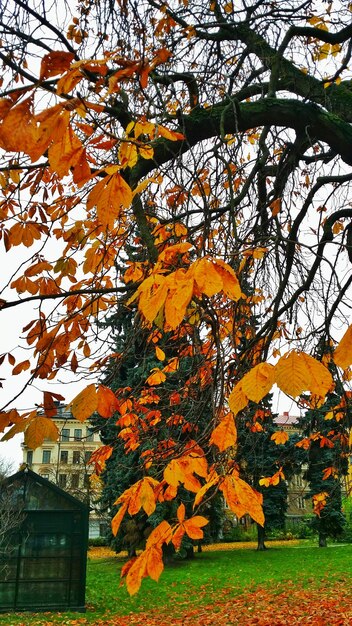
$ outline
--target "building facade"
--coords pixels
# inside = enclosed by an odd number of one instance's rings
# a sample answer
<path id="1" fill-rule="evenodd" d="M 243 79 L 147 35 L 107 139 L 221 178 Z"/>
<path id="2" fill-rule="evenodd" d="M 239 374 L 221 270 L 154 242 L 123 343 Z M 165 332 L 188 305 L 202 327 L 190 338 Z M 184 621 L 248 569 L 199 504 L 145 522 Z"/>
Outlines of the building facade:
<path id="1" fill-rule="evenodd" d="M 107 523 L 99 508 L 98 502 L 100 487 L 100 482 L 93 477 L 94 467 L 89 462 L 92 453 L 102 445 L 99 434 L 91 429 L 89 422 L 78 422 L 63 404 L 58 403 L 57 407 L 58 411 L 56 416 L 52 418 L 60 433 L 58 441 L 45 440 L 41 446 L 32 450 L 22 443 L 23 453 L 23 461 L 32 471 L 49 480 L 75 497 L 88 504 L 90 508 L 89 533 L 90 538 L 104 536 Z"/>
<path id="2" fill-rule="evenodd" d="M 294 475 L 290 481 L 288 481 L 288 506 L 286 516 L 287 520 L 295 521 L 300 519 L 304 516 L 312 513 L 312 506 L 311 499 L 307 495 L 309 491 L 309 487 L 308 483 L 304 477 L 305 473 L 306 467 L 302 466 L 300 473 Z M 279 428 L 290 436 L 296 433 L 299 433 L 298 416 L 290 415 L 289 412 L 284 412 L 275 419 L 275 423 Z"/>

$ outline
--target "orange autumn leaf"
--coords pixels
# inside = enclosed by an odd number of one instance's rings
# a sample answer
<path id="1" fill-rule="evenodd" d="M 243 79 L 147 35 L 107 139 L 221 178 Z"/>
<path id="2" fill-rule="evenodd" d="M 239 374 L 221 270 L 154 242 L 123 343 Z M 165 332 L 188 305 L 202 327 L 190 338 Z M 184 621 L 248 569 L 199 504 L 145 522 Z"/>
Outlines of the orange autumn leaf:
<path id="1" fill-rule="evenodd" d="M 343 369 L 345 369 L 352 364 L 352 324 L 346 331 L 334 352 L 333 357 L 335 364 Z"/>
<path id="2" fill-rule="evenodd" d="M 193 280 L 188 276 L 179 270 L 167 278 L 168 292 L 164 305 L 165 321 L 169 327 L 174 330 L 180 325 L 185 315 L 187 307 L 193 296 Z"/>
<path id="3" fill-rule="evenodd" d="M 202 539 L 204 535 L 202 528 L 204 526 L 209 522 L 205 517 L 201 516 L 195 516 L 185 521 L 185 506 L 182 502 L 177 511 L 177 516 L 179 524 L 176 527 L 173 533 L 172 542 L 175 548 L 179 550 L 184 534 L 187 534 L 191 539 L 196 540 Z"/>
<path id="4" fill-rule="evenodd" d="M 214 259 L 213 263 L 214 262 L 217 273 L 221 276 L 223 285 L 222 289 L 227 296 L 233 300 L 237 301 L 243 296 L 239 281 L 236 274 L 230 265 L 226 263 L 220 259 Z"/>
<path id="5" fill-rule="evenodd" d="M 116 505 L 120 504 L 121 506 L 119 510 L 112 520 L 112 532 L 116 535 L 126 511 L 131 515 L 135 515 L 142 508 L 148 516 L 152 514 L 156 507 L 156 496 L 155 491 L 160 483 L 156 480 L 147 476 L 138 481 L 129 488 L 124 491 L 114 503 Z"/>
<path id="6" fill-rule="evenodd" d="M 322 471 L 323 473 L 322 479 L 325 480 L 326 480 L 330 477 L 332 477 L 336 479 L 338 478 L 338 472 L 336 468 L 332 466 L 326 468 Z"/>
<path id="7" fill-rule="evenodd" d="M 169 543 L 172 531 L 169 523 L 164 520 L 154 529 L 148 538 L 145 549 L 137 558 L 126 564 L 121 572 L 121 576 L 126 576 L 126 583 L 127 589 L 130 595 L 137 593 L 140 587 L 142 579 L 148 575 L 157 582 L 164 568 L 163 561 L 162 547 L 164 543 Z"/>
<path id="8" fill-rule="evenodd" d="M 98 477 L 105 467 L 105 463 L 111 456 L 113 452 L 113 447 L 109 445 L 100 446 L 100 447 L 91 453 L 89 460 L 89 464 L 95 464 L 95 472 Z"/>
<path id="9" fill-rule="evenodd" d="M 158 125 L 158 134 L 162 137 L 171 141 L 177 141 L 182 140 L 185 138 L 183 134 L 179 132 L 171 130 L 161 125 Z"/>
<path id="10" fill-rule="evenodd" d="M 180 360 L 179 357 L 174 357 L 170 359 L 169 360 L 167 364 L 163 369 L 163 372 L 168 373 L 176 372 L 179 368 L 179 364 Z"/>
<path id="11" fill-rule="evenodd" d="M 146 279 L 145 279 L 136 292 L 128 302 L 129 305 L 135 298 L 139 297 L 139 309 L 144 316 L 149 322 L 153 322 L 160 310 L 164 305 L 167 295 L 167 287 L 166 278 L 161 275 L 155 275 L 153 274 Z"/>
<path id="12" fill-rule="evenodd" d="M 289 437 L 287 432 L 283 431 L 278 431 L 272 434 L 270 439 L 276 443 L 276 445 L 284 444 L 288 441 Z"/>
<path id="13" fill-rule="evenodd" d="M 164 361 L 166 357 L 165 356 L 165 352 L 158 346 L 156 346 L 155 349 L 156 358 L 161 361 Z"/>
<path id="14" fill-rule="evenodd" d="M 172 487 L 176 488 L 183 483 L 185 488 L 192 492 L 197 493 L 201 487 L 201 483 L 195 475 L 196 474 L 201 477 L 206 477 L 208 468 L 207 462 L 202 451 L 197 452 L 196 449 L 193 453 L 186 454 L 177 459 L 172 459 L 168 464 L 164 470 L 163 476 L 165 481 Z"/>
<path id="15" fill-rule="evenodd" d="M 320 493 L 313 495 L 312 499 L 313 505 L 313 510 L 315 514 L 319 517 L 320 517 L 321 512 L 325 507 L 329 496 L 328 492 L 320 492 Z"/>
<path id="16" fill-rule="evenodd" d="M 285 476 L 282 470 L 282 468 L 280 468 L 273 476 L 269 477 L 264 477 L 259 480 L 259 485 L 267 487 L 271 486 L 275 486 L 279 484 L 280 480 L 285 480 Z"/>
<path id="17" fill-rule="evenodd" d="M 271 202 L 270 207 L 272 213 L 272 217 L 274 217 L 278 215 L 280 213 L 281 209 L 281 200 L 282 199 L 278 198 Z"/>
<path id="18" fill-rule="evenodd" d="M 119 409 L 119 403 L 113 391 L 107 387 L 102 385 L 99 385 L 97 393 L 98 399 L 97 407 L 97 411 L 102 417 L 107 418 L 112 417 L 115 412 Z"/>
<path id="19" fill-rule="evenodd" d="M 25 444 L 27 447 L 33 450 L 37 448 L 42 445 L 44 439 L 49 439 L 53 441 L 57 441 L 59 434 L 58 428 L 55 424 L 50 418 L 40 416 L 32 419 L 25 432 L 24 438 Z"/>
<path id="20" fill-rule="evenodd" d="M 98 402 L 98 395 L 94 384 L 90 384 L 84 389 L 71 401 L 67 407 L 67 409 L 71 411 L 73 416 L 79 421 L 83 422 L 87 419 L 97 410 Z"/>
<path id="21" fill-rule="evenodd" d="M 0 147 L 7 151 L 23 152 L 27 153 L 36 142 L 38 137 L 38 131 L 33 114 L 33 100 L 31 96 L 10 109 L 0 125 Z"/>
<path id="22" fill-rule="evenodd" d="M 12 371 L 12 375 L 17 375 L 30 368 L 30 361 L 28 360 L 26 360 L 22 362 L 17 364 L 13 369 Z"/>
<path id="23" fill-rule="evenodd" d="M 47 54 L 43 56 L 41 63 L 39 80 L 41 81 L 50 77 L 55 76 L 64 72 L 70 67 L 70 65 L 74 58 L 74 54 L 70 52 L 62 51 L 52 51 Z"/>
<path id="24" fill-rule="evenodd" d="M 207 482 L 200 488 L 196 494 L 194 501 L 193 508 L 194 508 L 200 504 L 206 494 L 211 488 L 219 483 L 220 478 L 216 472 L 212 472 L 211 476 L 207 477 Z"/>
<path id="25" fill-rule="evenodd" d="M 252 519 L 262 526 L 264 525 L 264 515 L 262 505 L 263 499 L 262 494 L 259 493 L 244 481 L 234 474 L 225 476 L 219 487 L 230 509 L 239 517 L 248 514 L 252 517 Z"/>
<path id="26" fill-rule="evenodd" d="M 57 172 L 60 177 L 64 177 L 69 174 L 70 169 L 75 167 L 80 161 L 84 149 L 81 141 L 73 130 L 71 126 L 68 126 L 64 134 L 49 147 L 48 156 L 50 166 L 53 171 Z"/>
<path id="27" fill-rule="evenodd" d="M 237 431 L 233 415 L 230 411 L 221 421 L 219 425 L 214 429 L 211 435 L 209 443 L 216 445 L 221 453 L 228 448 L 235 445 L 237 440 Z"/>
<path id="28" fill-rule="evenodd" d="M 114 170 L 102 180 L 95 184 L 88 196 L 87 201 L 87 208 L 89 210 L 96 206 L 98 219 L 102 226 L 106 228 L 113 228 L 115 221 L 119 216 L 122 208 L 128 208 L 132 201 L 132 191 L 130 187 L 122 177 L 118 170 L 118 167 L 113 166 L 109 171 Z"/>

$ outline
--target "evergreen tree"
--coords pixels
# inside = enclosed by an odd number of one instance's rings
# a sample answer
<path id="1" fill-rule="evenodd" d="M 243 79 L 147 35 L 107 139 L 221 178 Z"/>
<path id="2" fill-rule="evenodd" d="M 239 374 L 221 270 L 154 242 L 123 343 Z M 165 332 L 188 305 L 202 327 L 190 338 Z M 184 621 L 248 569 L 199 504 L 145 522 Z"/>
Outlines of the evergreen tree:
<path id="1" fill-rule="evenodd" d="M 308 410 L 300 422 L 301 427 L 307 443 L 307 463 L 306 478 L 309 484 L 308 496 L 312 497 L 315 515 L 311 526 L 317 531 L 319 546 L 326 547 L 328 537 L 335 538 L 342 534 L 346 522 L 342 510 L 342 493 L 341 478 L 348 473 L 347 451 L 348 443 L 348 408 L 342 388 L 337 387 L 338 393 L 329 394 L 324 405 L 318 408 Z"/>
<path id="2" fill-rule="evenodd" d="M 106 468 L 102 475 L 104 485 L 101 500 L 102 506 L 110 511 L 112 518 L 118 509 L 113 504 L 121 494 L 144 475 L 144 467 L 148 460 L 148 450 L 158 442 L 161 456 L 167 454 L 167 441 L 171 441 L 175 447 L 186 440 L 192 440 L 206 435 L 211 423 L 211 391 L 206 379 L 200 394 L 197 388 L 197 379 L 202 363 L 192 357 L 188 337 L 180 337 L 170 333 L 167 343 L 158 344 L 158 333 L 155 333 L 155 344 L 147 341 L 147 333 L 138 317 L 134 317 L 131 312 L 124 304 L 120 304 L 116 314 L 107 323 L 114 328 L 116 353 L 123 353 L 123 359 L 111 360 L 105 373 L 103 383 L 115 392 L 122 406 L 126 403 L 121 413 L 107 420 L 95 417 L 95 426 L 99 428 L 103 444 L 113 445 L 113 453 L 106 463 Z M 164 519 L 174 519 L 180 502 L 185 504 L 187 517 L 192 515 L 192 508 L 188 492 L 180 486 L 177 499 L 158 503 L 156 510 L 149 518 L 141 512 L 135 517 L 126 516 L 116 536 L 110 535 L 109 542 L 116 551 L 127 549 L 130 555 L 134 554 L 137 547 L 142 546 L 150 531 Z M 162 386 L 157 386 L 157 393 L 151 384 L 150 397 L 137 406 L 134 401 L 151 371 L 159 366 L 164 352 L 166 361 L 175 369 Z M 223 504 L 220 495 L 214 497 L 208 507 L 209 523 L 204 529 L 204 541 L 213 541 L 218 538 L 223 522 Z M 140 412 L 140 429 L 143 433 L 141 445 L 134 449 L 129 439 L 124 438 L 128 430 L 128 412 Z M 190 557 L 193 553 L 193 541 L 185 536 L 182 553 Z M 176 366 L 177 360 L 182 351 L 190 354 L 182 359 L 180 367 Z M 181 397 L 178 390 L 184 387 L 186 382 L 187 394 Z M 157 459 L 155 465 L 155 477 L 160 479 Z"/>
<path id="3" fill-rule="evenodd" d="M 258 491 L 263 494 L 263 508 L 265 516 L 265 523 L 264 527 L 257 525 L 258 535 L 258 550 L 265 550 L 265 535 L 272 530 L 283 530 L 285 526 L 285 516 L 287 509 L 288 481 L 294 474 L 299 472 L 302 452 L 295 447 L 298 436 L 294 435 L 285 439 L 286 433 L 281 433 L 274 421 L 275 416 L 271 410 L 271 396 L 266 396 L 259 408 L 255 404 L 239 422 L 238 433 L 238 449 L 237 456 L 243 477 Z M 275 436 L 282 436 L 285 440 L 281 443 L 276 443 Z"/>

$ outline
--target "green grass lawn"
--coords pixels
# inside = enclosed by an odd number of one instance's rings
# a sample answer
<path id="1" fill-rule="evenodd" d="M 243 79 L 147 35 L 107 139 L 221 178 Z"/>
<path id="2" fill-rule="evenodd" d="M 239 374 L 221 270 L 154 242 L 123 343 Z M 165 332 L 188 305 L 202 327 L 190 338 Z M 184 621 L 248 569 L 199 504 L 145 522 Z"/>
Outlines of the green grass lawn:
<path id="1" fill-rule="evenodd" d="M 207 604 L 213 600 L 218 599 L 225 593 L 230 596 L 252 591 L 258 586 L 270 588 L 275 593 L 279 593 L 284 586 L 291 589 L 308 581 L 310 588 L 318 586 L 327 578 L 332 582 L 346 584 L 346 578 L 351 577 L 352 545 L 336 546 L 332 545 L 326 549 L 320 549 L 315 546 L 303 544 L 298 546 L 280 547 L 273 547 L 265 553 L 246 549 L 230 551 L 206 552 L 196 555 L 193 561 L 178 561 L 166 567 L 158 584 L 148 579 L 143 581 L 140 592 L 134 597 L 129 597 L 125 587 L 120 585 L 119 574 L 123 561 L 116 558 L 89 560 L 87 582 L 87 613 L 82 615 L 76 613 L 54 614 L 0 614 L 0 624 L 8 626 L 16 625 L 67 624 L 84 617 L 86 623 L 94 624 L 101 619 L 110 619 L 114 616 L 167 607 L 176 618 L 185 611 Z"/>

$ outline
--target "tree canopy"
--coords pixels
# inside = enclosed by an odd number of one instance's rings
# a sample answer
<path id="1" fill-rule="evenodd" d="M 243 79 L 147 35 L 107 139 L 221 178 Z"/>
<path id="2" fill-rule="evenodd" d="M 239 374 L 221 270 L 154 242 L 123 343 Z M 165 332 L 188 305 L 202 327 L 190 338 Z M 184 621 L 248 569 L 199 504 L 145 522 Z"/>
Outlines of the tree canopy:
<path id="1" fill-rule="evenodd" d="M 69 405 L 76 419 L 84 420 L 97 411 L 104 419 L 116 414 L 127 454 L 144 444 L 144 476 L 117 499 L 118 512 L 112 523 L 116 533 L 125 513 L 153 513 L 157 502 L 174 499 L 180 486 L 194 497 L 194 516 L 186 519 L 182 503 L 173 524 L 163 520 L 149 536 L 144 553 L 124 569 L 131 594 L 137 591 L 144 575 L 157 579 L 162 571 L 162 545 L 171 542 L 178 548 L 185 533 L 192 539 L 201 539 L 206 522 L 201 505 L 219 490 L 238 517 L 246 513 L 263 525 L 262 496 L 240 478 L 236 458 L 236 425 L 250 401 L 258 404 L 276 383 L 283 393 L 313 409 L 322 405 L 335 383 L 328 364 L 333 360 L 345 385 L 344 400 L 331 409 L 349 423 L 352 329 L 349 325 L 351 273 L 352 85 L 349 68 L 352 46 L 351 5 L 335 0 L 329 3 L 302 0 L 218 2 L 139 0 L 78 0 L 74 8 L 65 0 L 9 0 L 0 16 L 1 48 L 0 146 L 4 164 L 0 169 L 2 253 L 12 258 L 14 248 L 29 250 L 2 291 L 2 312 L 30 304 L 35 308 L 22 332 L 26 351 L 1 355 L 0 362 L 44 391 L 42 406 L 23 414 L 5 405 L 0 416 L 2 431 L 9 426 L 5 439 L 23 430 L 29 447 L 40 445 L 44 437 L 56 439 L 55 396 L 48 385 L 65 371 L 92 380 Z M 123 368 L 124 352 L 116 352 L 105 321 L 122 304 L 132 313 L 148 351 L 152 345 L 159 363 L 138 386 L 113 391 L 97 381 L 106 367 Z M 158 413 L 158 389 L 177 372 L 186 358 L 189 374 L 181 388 L 169 392 L 173 415 Z M 205 396 L 210 417 L 207 426 L 198 429 L 186 414 L 202 410 Z M 106 445 L 94 456 L 99 469 L 113 449 Z M 271 486 L 284 476 L 262 477 Z M 286 445 L 279 432 L 277 445 Z"/>

